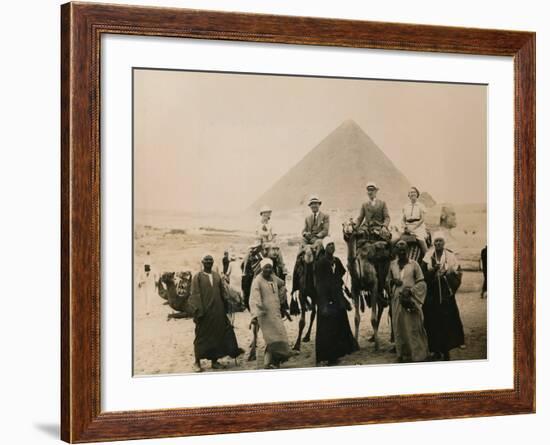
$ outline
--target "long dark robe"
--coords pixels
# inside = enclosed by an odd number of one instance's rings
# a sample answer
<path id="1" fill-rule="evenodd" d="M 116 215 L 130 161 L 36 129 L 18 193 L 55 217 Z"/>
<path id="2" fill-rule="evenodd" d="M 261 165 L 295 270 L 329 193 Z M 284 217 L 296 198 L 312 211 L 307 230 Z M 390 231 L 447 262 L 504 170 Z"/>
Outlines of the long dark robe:
<path id="1" fill-rule="evenodd" d="M 324 256 L 315 263 L 315 282 L 317 293 L 317 299 L 318 309 L 316 333 L 316 362 L 333 361 L 343 356 L 359 349 L 358 344 L 352 333 L 347 314 L 345 298 L 343 291 L 343 277 L 346 271 L 340 260 L 336 257 L 331 258 Z"/>
<path id="2" fill-rule="evenodd" d="M 252 283 L 255 277 L 260 271 L 260 263 L 264 256 L 258 251 L 257 250 L 248 253 L 244 259 L 241 266 L 243 273 L 241 281 L 241 288 L 243 292 L 243 297 L 245 308 L 250 311 L 250 305 L 249 303 Z"/>
<path id="3" fill-rule="evenodd" d="M 482 288 L 482 292 L 487 292 L 487 246 L 485 246 L 481 251 L 481 258 L 482 270 L 484 279 Z"/>
<path id="4" fill-rule="evenodd" d="M 424 269 L 426 282 L 428 286 L 426 299 L 423 307 L 424 319 L 424 324 L 428 337 L 429 351 L 439 353 L 445 353 L 464 344 L 464 331 L 455 297 L 455 293 L 460 285 L 461 271 L 450 270 L 438 279 L 437 273 L 433 270 L 434 258 L 430 256 L 425 261 Z M 447 255 L 452 255 L 452 252 L 447 251 Z M 428 266 L 432 263 L 432 267 Z"/>
<path id="5" fill-rule="evenodd" d="M 220 275 L 212 271 L 213 284 L 211 284 L 208 275 L 202 271 L 193 276 L 191 295 L 189 301 L 195 323 L 195 338 L 194 343 L 196 359 L 207 359 L 212 360 L 228 356 L 234 358 L 238 356 L 240 352 L 234 331 L 226 315 L 224 299 L 224 287 Z"/>

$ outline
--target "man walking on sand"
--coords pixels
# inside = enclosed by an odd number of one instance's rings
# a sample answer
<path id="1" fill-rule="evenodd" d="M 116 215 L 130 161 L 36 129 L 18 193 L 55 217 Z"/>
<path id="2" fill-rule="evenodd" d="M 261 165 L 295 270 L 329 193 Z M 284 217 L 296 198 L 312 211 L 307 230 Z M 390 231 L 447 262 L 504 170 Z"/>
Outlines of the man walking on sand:
<path id="1" fill-rule="evenodd" d="M 214 262 L 212 256 L 207 254 L 202 258 L 203 270 L 193 277 L 189 304 L 195 325 L 195 338 L 194 342 L 195 360 L 193 368 L 195 372 L 202 372 L 200 360 L 205 359 L 211 360 L 212 369 L 221 369 L 225 366 L 218 362 L 218 359 L 227 356 L 235 358 L 244 352 L 238 345 L 234 331 L 226 315 L 226 311 L 224 294 L 225 290 L 223 285 L 221 276 L 216 272 L 212 270 Z"/>

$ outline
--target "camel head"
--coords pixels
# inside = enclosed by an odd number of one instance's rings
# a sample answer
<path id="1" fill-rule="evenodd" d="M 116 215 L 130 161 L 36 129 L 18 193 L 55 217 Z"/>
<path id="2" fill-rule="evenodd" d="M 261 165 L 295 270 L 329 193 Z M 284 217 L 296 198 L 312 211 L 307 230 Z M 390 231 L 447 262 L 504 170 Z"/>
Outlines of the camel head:
<path id="1" fill-rule="evenodd" d="M 350 219 L 342 223 L 342 225 L 344 240 L 348 240 L 354 232 L 355 230 L 355 223 L 352 218 L 348 218 Z"/>
<path id="2" fill-rule="evenodd" d="M 313 263 L 315 257 L 312 246 L 308 245 L 307 244 L 304 248 L 304 260 L 306 264 L 310 264 Z"/>
<path id="3" fill-rule="evenodd" d="M 187 271 L 182 271 L 184 272 L 179 272 L 175 273 L 173 280 L 176 288 L 179 295 L 188 295 L 190 291 L 192 276 L 191 272 Z"/>
<path id="4" fill-rule="evenodd" d="M 166 285 L 172 283 L 174 283 L 175 277 L 175 272 L 164 272 L 160 277 L 159 281 L 162 283 L 164 283 Z"/>
<path id="5" fill-rule="evenodd" d="M 275 245 L 269 245 L 271 246 L 267 247 L 266 252 L 267 257 L 271 259 L 275 262 L 275 261 L 280 255 L 280 250 L 279 246 Z"/>

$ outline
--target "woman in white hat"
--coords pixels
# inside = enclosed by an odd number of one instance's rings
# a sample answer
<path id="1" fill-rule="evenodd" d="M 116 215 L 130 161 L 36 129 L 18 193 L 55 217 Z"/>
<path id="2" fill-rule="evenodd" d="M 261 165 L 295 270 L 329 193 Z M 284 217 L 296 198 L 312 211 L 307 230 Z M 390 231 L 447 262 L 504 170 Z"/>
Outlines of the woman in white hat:
<path id="1" fill-rule="evenodd" d="M 420 195 L 419 189 L 413 186 L 408 193 L 409 201 L 402 209 L 402 223 L 404 234 L 409 234 L 415 237 L 422 251 L 423 255 L 427 252 L 428 249 L 426 241 L 428 235 L 425 224 L 425 220 L 426 208 L 418 199 Z"/>
<path id="2" fill-rule="evenodd" d="M 281 315 L 281 307 L 286 301 L 286 290 L 284 281 L 278 278 L 273 272 L 273 264 L 272 260 L 268 258 L 264 258 L 260 263 L 261 271 L 254 279 L 251 290 L 250 299 L 250 310 L 252 317 L 252 323 L 258 325 L 262 333 L 266 346 L 264 361 L 264 365 L 266 369 L 272 369 L 280 367 L 280 364 L 286 361 L 294 354 L 291 350 L 289 345 L 287 333 Z"/>

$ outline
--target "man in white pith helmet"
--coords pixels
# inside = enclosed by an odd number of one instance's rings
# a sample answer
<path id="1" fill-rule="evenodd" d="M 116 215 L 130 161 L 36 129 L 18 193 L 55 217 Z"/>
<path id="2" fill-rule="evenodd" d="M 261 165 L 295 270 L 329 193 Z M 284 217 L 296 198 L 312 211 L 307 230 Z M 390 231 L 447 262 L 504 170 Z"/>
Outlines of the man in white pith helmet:
<path id="1" fill-rule="evenodd" d="M 322 202 L 317 195 L 312 195 L 307 202 L 311 210 L 311 214 L 306 217 L 304 228 L 302 232 L 303 241 L 306 244 L 312 245 L 317 254 L 322 248 L 322 240 L 329 235 L 329 230 L 330 226 L 329 215 L 326 214 L 320 211 L 320 207 Z"/>
<path id="2" fill-rule="evenodd" d="M 275 236 L 270 220 L 271 220 L 272 210 L 269 206 L 265 205 L 260 209 L 260 216 L 261 220 L 259 225 L 256 229 L 256 234 L 257 238 L 261 240 L 262 244 L 274 241 Z"/>
<path id="3" fill-rule="evenodd" d="M 273 258 L 275 270 L 284 271 L 284 275 L 286 276 L 286 265 L 285 267 L 283 256 L 275 242 L 276 235 L 273 231 L 271 223 L 272 210 L 269 206 L 265 205 L 260 209 L 260 214 L 261 220 L 259 225 L 256 230 L 256 235 L 260 241 L 262 249 L 261 250 L 263 257 L 268 257 L 270 248 L 276 245 L 277 255 Z"/>

